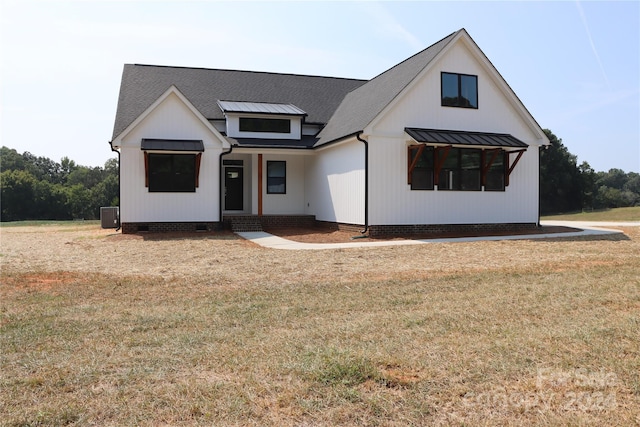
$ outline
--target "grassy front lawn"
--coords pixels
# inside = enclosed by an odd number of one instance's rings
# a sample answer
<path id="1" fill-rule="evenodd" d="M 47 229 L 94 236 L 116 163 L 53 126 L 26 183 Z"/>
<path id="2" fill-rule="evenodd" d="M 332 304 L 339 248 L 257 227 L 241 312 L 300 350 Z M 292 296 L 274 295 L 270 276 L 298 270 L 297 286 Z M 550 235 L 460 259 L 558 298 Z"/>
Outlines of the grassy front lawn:
<path id="1" fill-rule="evenodd" d="M 1 425 L 253 425 L 257 426 L 336 425 L 635 425 L 640 413 L 640 228 L 633 227 L 624 236 L 536 241 L 483 242 L 322 251 L 283 251 L 263 249 L 237 238 L 146 239 L 115 236 L 111 232 L 79 230 L 72 233 L 2 230 L 3 275 L 0 290 L 0 415 Z"/>
<path id="2" fill-rule="evenodd" d="M 555 220 L 578 221 L 620 221 L 624 222 L 631 221 L 640 221 L 640 206 L 636 207 L 617 208 L 599 211 L 575 213 L 571 214 L 567 214 L 544 216 L 540 219 L 544 220 Z"/>

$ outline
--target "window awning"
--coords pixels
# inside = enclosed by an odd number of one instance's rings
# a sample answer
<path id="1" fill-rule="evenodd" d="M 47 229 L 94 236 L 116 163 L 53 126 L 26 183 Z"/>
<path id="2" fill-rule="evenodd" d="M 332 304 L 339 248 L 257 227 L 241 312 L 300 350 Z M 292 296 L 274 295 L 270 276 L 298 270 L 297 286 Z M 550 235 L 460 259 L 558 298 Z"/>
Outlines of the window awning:
<path id="1" fill-rule="evenodd" d="M 488 133 L 478 132 L 413 128 L 405 128 L 405 132 L 418 143 L 425 143 L 455 145 L 461 145 L 483 147 L 497 147 L 526 148 L 528 145 L 509 134 Z"/>
<path id="2" fill-rule="evenodd" d="M 166 151 L 204 152 L 204 145 L 202 140 L 165 139 L 142 139 L 141 144 L 141 149 L 147 151 L 147 150 Z"/>

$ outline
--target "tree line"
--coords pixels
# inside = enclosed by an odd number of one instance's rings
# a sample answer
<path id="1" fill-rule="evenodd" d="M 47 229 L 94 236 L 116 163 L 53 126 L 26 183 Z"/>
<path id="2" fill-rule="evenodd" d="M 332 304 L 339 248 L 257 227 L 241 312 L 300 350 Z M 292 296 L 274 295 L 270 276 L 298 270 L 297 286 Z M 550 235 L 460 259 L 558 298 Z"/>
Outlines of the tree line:
<path id="1" fill-rule="evenodd" d="M 545 132 L 551 143 L 549 147 L 541 152 L 540 161 L 540 206 L 542 214 L 563 213 L 585 210 L 594 210 L 610 208 L 636 206 L 640 206 L 640 174 L 633 172 L 625 173 L 622 169 L 613 168 L 606 172 L 602 171 L 596 172 L 585 160 L 579 164 L 577 157 L 569 152 L 560 139 L 549 130 L 545 128 Z"/>
<path id="2" fill-rule="evenodd" d="M 99 219 L 101 206 L 119 206 L 118 161 L 115 157 L 108 160 L 103 167 L 89 167 L 78 165 L 67 157 L 63 157 L 59 163 L 45 157 L 39 157 L 28 152 L 20 153 L 4 146 L 0 148 L 0 187 L 1 221 L 38 220 Z"/>
<path id="3" fill-rule="evenodd" d="M 103 167 L 89 167 L 78 165 L 67 157 L 63 157 L 59 163 L 45 157 L 38 157 L 28 152 L 21 153 L 3 146 L 0 150 L 0 187 L 1 221 L 53 219 L 57 220 L 74 219 L 98 219 L 102 206 L 118 206 L 118 162 L 116 158 L 109 159 Z M 640 174 L 633 172 L 626 173 L 619 169 L 611 169 L 606 172 L 597 172 L 585 161 L 579 164 L 577 157 L 569 152 L 560 139 L 549 130 L 544 130 L 552 145 L 540 153 L 540 209 L 542 214 L 560 213 L 640 205 Z"/>

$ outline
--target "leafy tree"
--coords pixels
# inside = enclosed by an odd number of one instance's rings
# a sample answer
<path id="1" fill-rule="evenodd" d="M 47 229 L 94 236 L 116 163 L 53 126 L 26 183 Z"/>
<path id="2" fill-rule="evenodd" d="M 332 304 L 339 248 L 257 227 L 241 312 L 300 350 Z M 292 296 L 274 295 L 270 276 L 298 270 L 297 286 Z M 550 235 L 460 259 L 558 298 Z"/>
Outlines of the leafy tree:
<path id="1" fill-rule="evenodd" d="M 597 175 L 597 182 L 596 182 L 598 186 L 604 186 L 620 190 L 622 190 L 624 185 L 627 180 L 627 175 L 623 170 L 615 168 L 611 168 L 608 172 L 599 172 Z"/>
<path id="2" fill-rule="evenodd" d="M 0 220 L 5 221 L 32 219 L 66 219 L 77 218 L 94 219 L 99 218 L 100 207 L 117 205 L 119 184 L 117 158 L 107 160 L 104 167 L 86 167 L 77 164 L 66 156 L 58 163 L 44 157 L 38 157 L 28 152 L 20 154 L 15 150 L 4 147 L 0 147 L 0 157 L 2 172 L 0 176 L 0 191 L 1 213 Z"/>
<path id="3" fill-rule="evenodd" d="M 640 196 L 640 174 L 633 172 L 627 173 L 627 181 L 623 186 L 623 190 L 632 192 Z"/>
<path id="4" fill-rule="evenodd" d="M 596 174 L 592 167 L 584 160 L 578 167 L 580 173 L 582 190 L 583 208 L 588 208 L 593 209 L 595 196 L 597 194 L 596 179 Z"/>
<path id="5" fill-rule="evenodd" d="M 1 212 L 1 221 L 10 221 L 28 219 L 37 219 L 36 210 L 36 186 L 38 181 L 30 172 L 23 170 L 8 170 L 0 173 L 0 199 L 2 203 Z"/>
<path id="6" fill-rule="evenodd" d="M 77 184 L 80 184 L 89 189 L 93 187 L 103 180 L 105 176 L 104 171 L 98 167 L 92 168 L 81 166 L 75 168 L 68 176 L 66 182 L 67 186 L 73 186 Z"/>
<path id="7" fill-rule="evenodd" d="M 73 219 L 93 219 L 97 218 L 94 207 L 92 204 L 91 195 L 91 191 L 81 184 L 76 184 L 69 188 L 68 189 L 68 205 Z"/>
<path id="8" fill-rule="evenodd" d="M 62 172 L 62 168 L 60 164 L 45 157 L 38 157 L 28 152 L 22 154 L 25 164 L 25 170 L 30 172 L 39 180 L 45 180 L 52 183 L 62 183 L 64 180 L 64 176 Z"/>
<path id="9" fill-rule="evenodd" d="M 0 148 L 0 171 L 15 170 L 24 170 L 25 163 L 22 155 L 18 153 L 15 149 L 10 149 L 4 146 Z"/>

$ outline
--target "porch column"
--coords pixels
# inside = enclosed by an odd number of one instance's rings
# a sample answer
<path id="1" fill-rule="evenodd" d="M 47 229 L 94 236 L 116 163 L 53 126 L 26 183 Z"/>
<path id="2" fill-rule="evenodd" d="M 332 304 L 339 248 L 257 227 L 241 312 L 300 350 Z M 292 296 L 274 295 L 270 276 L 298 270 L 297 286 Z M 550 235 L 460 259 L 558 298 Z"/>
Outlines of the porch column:
<path id="1" fill-rule="evenodd" d="M 258 215 L 261 216 L 263 215 L 263 205 L 262 201 L 263 195 L 263 156 L 260 152 L 258 155 L 258 190 L 257 188 L 258 194 Z"/>

